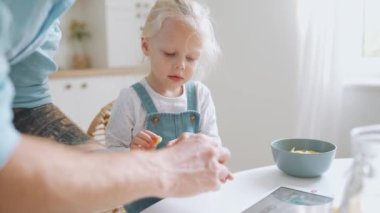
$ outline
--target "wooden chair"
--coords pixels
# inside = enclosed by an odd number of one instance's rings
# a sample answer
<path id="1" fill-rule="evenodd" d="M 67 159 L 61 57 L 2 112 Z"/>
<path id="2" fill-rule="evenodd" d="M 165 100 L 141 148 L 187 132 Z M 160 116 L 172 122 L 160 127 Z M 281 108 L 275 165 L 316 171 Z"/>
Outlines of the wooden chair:
<path id="1" fill-rule="evenodd" d="M 109 121 L 111 114 L 112 107 L 113 103 L 113 101 L 102 107 L 99 113 L 95 116 L 90 125 L 87 131 L 87 134 L 95 140 L 105 145 L 105 131 Z M 126 211 L 122 206 L 106 211 L 102 212 L 103 213 L 126 213 Z"/>
<path id="2" fill-rule="evenodd" d="M 109 121 L 111 115 L 111 111 L 113 103 L 113 101 L 103 107 L 100 111 L 95 117 L 92 121 L 87 131 L 87 134 L 92 138 L 100 143 L 105 144 L 105 131 Z"/>

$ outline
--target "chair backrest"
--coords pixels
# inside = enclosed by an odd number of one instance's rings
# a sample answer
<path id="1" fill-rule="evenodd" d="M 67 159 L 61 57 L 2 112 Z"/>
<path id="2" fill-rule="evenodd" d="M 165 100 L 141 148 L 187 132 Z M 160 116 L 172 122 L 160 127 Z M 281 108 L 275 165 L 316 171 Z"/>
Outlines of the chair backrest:
<path id="1" fill-rule="evenodd" d="M 112 107 L 113 103 L 113 101 L 102 107 L 99 113 L 95 116 L 90 125 L 87 131 L 87 134 L 94 139 L 99 142 L 103 144 L 105 144 L 105 131 L 109 121 L 111 114 Z M 123 206 L 119 206 L 121 207 L 113 208 L 113 209 L 102 212 L 103 213 L 127 213 Z"/>
<path id="2" fill-rule="evenodd" d="M 95 116 L 90 125 L 87 131 L 87 133 L 90 137 L 103 144 L 105 144 L 105 131 L 109 121 L 111 114 L 112 107 L 113 103 L 113 101 L 102 107 L 99 113 Z"/>

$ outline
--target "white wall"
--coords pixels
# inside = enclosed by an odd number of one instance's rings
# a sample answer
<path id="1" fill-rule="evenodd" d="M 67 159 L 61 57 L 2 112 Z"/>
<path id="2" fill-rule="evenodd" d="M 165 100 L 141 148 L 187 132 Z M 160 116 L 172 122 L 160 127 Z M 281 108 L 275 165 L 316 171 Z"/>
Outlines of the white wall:
<path id="1" fill-rule="evenodd" d="M 380 71 L 380 58 L 374 58 L 364 57 L 363 45 L 365 33 L 363 33 L 365 20 L 364 21 L 365 14 L 364 1 L 352 0 L 339 1 L 339 6 L 338 27 L 337 32 L 338 36 L 337 45 L 337 69 L 339 69 L 345 79 L 345 86 L 342 99 L 342 104 L 337 154 L 338 157 L 347 157 L 351 156 L 351 143 L 349 135 L 350 130 L 355 127 L 365 125 L 380 124 Z"/>
<path id="2" fill-rule="evenodd" d="M 281 1 L 277 0 L 242 0 L 226 1 L 204 0 L 210 8 L 218 40 L 222 47 L 223 57 L 216 72 L 207 78 L 206 83 L 211 89 L 217 110 L 219 129 L 223 142 L 232 152 L 232 158 L 228 166 L 234 171 L 265 165 L 273 163 L 270 147 L 270 142 L 275 139 L 295 136 L 295 94 L 297 63 L 296 8 L 296 0 Z"/>
<path id="3" fill-rule="evenodd" d="M 237 0 L 233 1 L 201 0 L 209 6 L 215 23 L 216 34 L 223 51 L 223 56 L 216 71 L 206 79 L 206 84 L 211 88 L 217 111 L 220 134 L 224 143 L 232 152 L 232 160 L 228 163 L 233 171 L 241 170 L 273 163 L 270 147 L 270 142 L 278 138 L 294 137 L 296 118 L 296 83 L 298 44 L 296 20 L 296 0 Z M 353 0 L 344 0 L 344 7 L 339 8 L 342 13 L 339 20 L 338 63 L 338 69 L 349 74 L 351 79 L 358 80 L 357 76 L 368 72 L 370 76 L 379 78 L 380 59 L 365 59 L 361 57 L 361 33 L 362 14 L 361 1 Z M 348 133 L 352 127 L 365 124 L 380 123 L 380 114 L 377 110 L 380 106 L 380 85 L 369 87 L 359 81 L 359 86 L 347 86 L 343 96 L 343 102 L 340 135 L 337 157 L 345 157 L 350 156 L 350 149 Z M 78 13 L 73 10 L 73 17 Z M 352 32 L 353 27 L 358 30 Z"/>
<path id="4" fill-rule="evenodd" d="M 296 74 L 298 69 L 297 50 L 296 0 L 286 1 L 274 0 L 228 1 L 203 0 L 209 6 L 214 19 L 217 36 L 223 50 L 224 56 L 219 65 L 219 69 L 205 81 L 212 90 L 218 114 L 220 133 L 224 143 L 232 152 L 232 159 L 229 165 L 235 171 L 273 163 L 270 147 L 270 142 L 277 138 L 291 137 L 295 136 L 296 110 Z M 351 157 L 351 150 L 349 132 L 353 127 L 380 123 L 380 84 L 378 80 L 380 76 L 380 58 L 366 58 L 362 57 L 363 33 L 363 2 L 355 0 L 346 0 L 339 3 L 338 24 L 337 33 L 338 39 L 336 44 L 337 50 L 336 67 L 344 76 L 345 86 L 342 97 L 342 104 L 338 140 L 334 141 L 338 146 L 337 157 Z"/>
<path id="5" fill-rule="evenodd" d="M 215 24 L 216 34 L 223 51 L 223 55 L 219 65 L 217 71 L 206 79 L 206 83 L 212 91 L 217 110 L 220 133 L 224 144 L 231 150 L 233 156 L 229 164 L 234 171 L 273 163 L 270 147 L 270 142 L 276 138 L 293 137 L 295 128 L 295 93 L 297 61 L 296 11 L 296 0 L 239 0 L 229 1 L 203 0 L 210 8 Z M 66 30 L 57 59 L 59 63 L 65 65 L 61 68 L 69 68 L 70 46 L 67 37 L 68 20 L 63 20 L 63 30 Z M 73 7 L 65 17 L 80 18 L 85 7 L 79 4 L 88 1 L 78 1 L 79 7 Z M 105 34 L 91 28 L 93 32 L 91 40 L 97 40 L 98 47 L 104 49 L 102 41 Z M 108 60 L 95 51 L 91 51 L 91 58 L 96 60 L 92 63 Z M 103 17 L 95 10 L 96 16 Z M 100 22 L 99 26 L 103 26 L 104 22 Z"/>

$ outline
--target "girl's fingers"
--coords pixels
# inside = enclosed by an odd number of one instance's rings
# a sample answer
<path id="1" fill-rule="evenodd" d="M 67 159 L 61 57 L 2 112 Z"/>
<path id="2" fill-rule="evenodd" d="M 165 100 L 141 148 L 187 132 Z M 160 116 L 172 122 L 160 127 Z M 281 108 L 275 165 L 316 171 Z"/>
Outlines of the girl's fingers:
<path id="1" fill-rule="evenodd" d="M 132 142 L 131 147 L 139 147 L 145 149 L 151 149 L 152 147 L 151 141 L 150 137 L 145 134 L 140 132 L 134 138 Z"/>
<path id="2" fill-rule="evenodd" d="M 135 143 L 132 143 L 130 147 L 132 150 L 138 150 L 142 149 L 141 146 Z"/>
<path id="3" fill-rule="evenodd" d="M 154 147 L 158 145 L 161 141 L 162 140 L 161 136 L 158 135 L 153 132 L 152 132 L 148 130 L 143 130 L 142 132 L 147 136 L 146 140 L 152 145 L 150 146 L 154 146 Z"/>
<path id="4" fill-rule="evenodd" d="M 151 138 L 154 139 L 160 137 L 160 136 L 151 131 L 144 129 L 146 130 L 142 130 L 142 132 L 143 132 Z"/>
<path id="5" fill-rule="evenodd" d="M 151 141 L 151 132 L 147 130 L 142 130 L 144 131 L 140 131 L 135 137 L 139 138 L 144 141 L 149 142 Z"/>

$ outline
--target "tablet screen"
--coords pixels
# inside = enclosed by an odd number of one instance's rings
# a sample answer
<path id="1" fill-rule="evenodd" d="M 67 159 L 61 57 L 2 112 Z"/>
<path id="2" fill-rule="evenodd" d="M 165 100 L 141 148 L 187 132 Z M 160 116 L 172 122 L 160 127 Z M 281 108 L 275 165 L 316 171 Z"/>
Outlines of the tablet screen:
<path id="1" fill-rule="evenodd" d="M 286 213 L 309 212 L 329 212 L 333 199 L 334 198 L 324 196 L 302 191 L 297 190 L 285 187 L 280 187 L 274 191 L 267 196 L 244 211 L 244 213 Z"/>

